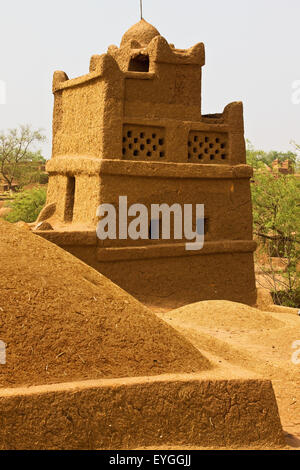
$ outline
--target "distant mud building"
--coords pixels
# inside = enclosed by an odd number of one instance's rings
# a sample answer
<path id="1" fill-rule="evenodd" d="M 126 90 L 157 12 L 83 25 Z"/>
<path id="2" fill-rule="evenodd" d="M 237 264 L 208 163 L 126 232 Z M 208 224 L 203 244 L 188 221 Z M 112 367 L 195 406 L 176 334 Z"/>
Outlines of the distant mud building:
<path id="1" fill-rule="evenodd" d="M 50 176 L 47 203 L 38 220 L 37 233 L 64 248 L 95 268 L 144 303 L 160 306 L 173 307 L 205 299 L 226 299 L 255 305 L 256 296 L 253 255 L 256 245 L 252 238 L 252 214 L 250 188 L 251 169 L 246 163 L 242 102 L 228 104 L 222 114 L 205 115 L 201 114 L 201 75 L 205 60 L 204 44 L 200 43 L 187 50 L 178 49 L 163 38 L 155 28 L 142 20 L 123 35 L 120 47 L 110 46 L 106 54 L 92 56 L 88 75 L 69 80 L 65 72 L 54 72 L 53 89 L 55 99 L 53 121 L 53 154 L 46 168 Z M 119 194 L 128 196 L 128 205 L 142 203 L 150 209 L 150 204 L 205 204 L 205 242 L 202 251 L 185 251 L 185 240 L 99 240 L 96 236 L 96 210 L 100 204 L 109 203 L 118 206 Z"/>
<path id="2" fill-rule="evenodd" d="M 273 172 L 285 175 L 289 175 L 294 173 L 294 169 L 292 163 L 289 159 L 283 160 L 285 161 L 280 161 L 277 159 L 275 159 L 272 163 L 272 170 Z"/>

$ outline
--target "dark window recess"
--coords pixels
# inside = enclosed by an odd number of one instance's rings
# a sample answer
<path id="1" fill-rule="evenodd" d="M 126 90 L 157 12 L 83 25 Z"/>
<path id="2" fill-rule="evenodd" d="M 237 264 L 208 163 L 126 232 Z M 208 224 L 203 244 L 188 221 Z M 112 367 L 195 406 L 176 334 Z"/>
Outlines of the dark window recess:
<path id="1" fill-rule="evenodd" d="M 204 234 L 206 235 L 208 233 L 209 229 L 209 218 L 205 217 L 204 220 Z"/>
<path id="2" fill-rule="evenodd" d="M 203 220 L 204 226 L 204 235 L 207 235 L 209 231 L 209 219 L 208 217 L 204 217 L 204 222 Z M 198 230 L 198 227 L 193 225 L 193 230 Z"/>
<path id="3" fill-rule="evenodd" d="M 75 177 L 68 177 L 67 183 L 66 194 L 65 208 L 64 217 L 65 222 L 72 222 L 73 218 L 74 205 L 75 195 Z"/>
<path id="4" fill-rule="evenodd" d="M 140 54 L 138 56 L 131 58 L 128 69 L 129 71 L 144 72 L 149 72 L 149 64 L 150 66 L 149 60 L 149 56 Z"/>

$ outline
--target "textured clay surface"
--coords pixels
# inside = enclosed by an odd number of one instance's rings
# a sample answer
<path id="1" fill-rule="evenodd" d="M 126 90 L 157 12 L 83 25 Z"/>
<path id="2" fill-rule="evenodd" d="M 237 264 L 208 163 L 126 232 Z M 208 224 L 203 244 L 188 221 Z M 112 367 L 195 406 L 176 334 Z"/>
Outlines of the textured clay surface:
<path id="1" fill-rule="evenodd" d="M 208 361 L 186 340 L 133 298 L 110 281 L 63 250 L 26 230 L 1 221 L 0 226 L 0 246 L 1 258 L 0 281 L 0 337 L 7 345 L 7 364 L 0 367 L 0 386 L 34 385 L 92 378 L 155 375 L 163 373 L 186 372 L 197 372 L 211 367 Z"/>
<path id="2" fill-rule="evenodd" d="M 228 448 L 245 447 L 259 448 L 270 447 L 275 448 L 285 445 L 271 382 L 251 379 L 218 380 L 208 373 L 197 376 L 164 376 L 149 378 L 95 381 L 20 389 L 0 390 L 0 448 L 5 449 L 130 449 L 139 447 L 175 445 L 201 447 L 224 447 Z"/>
<path id="3" fill-rule="evenodd" d="M 300 449 L 300 366 L 292 362 L 292 355 L 296 351 L 291 347 L 295 341 L 300 338 L 300 320 L 294 309 L 278 307 L 279 311 L 262 311 L 237 303 L 222 301 L 204 301 L 171 311 L 162 312 L 158 315 L 175 328 L 197 347 L 199 351 L 212 361 L 223 367 L 226 365 L 232 372 L 238 366 L 248 373 L 254 372 L 265 379 L 272 380 L 281 420 L 286 435 L 287 441 L 292 448 Z M 265 297 L 265 310 L 271 308 Z M 260 307 L 264 304 L 260 298 Z"/>
<path id="4" fill-rule="evenodd" d="M 217 330 L 232 331 L 236 331 L 246 330 L 248 331 L 260 329 L 277 329 L 286 326 L 283 322 L 259 310 L 240 303 L 218 300 L 210 300 L 184 306 L 184 307 L 169 312 L 169 319 L 175 322 L 183 322 L 187 328 L 189 325 L 207 328 L 213 328 Z"/>

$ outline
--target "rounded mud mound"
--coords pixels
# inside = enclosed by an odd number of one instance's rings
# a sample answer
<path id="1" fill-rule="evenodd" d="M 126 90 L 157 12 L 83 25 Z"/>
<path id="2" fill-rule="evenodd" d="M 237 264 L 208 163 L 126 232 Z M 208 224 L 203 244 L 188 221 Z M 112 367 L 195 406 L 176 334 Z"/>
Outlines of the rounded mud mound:
<path id="1" fill-rule="evenodd" d="M 166 324 L 136 300 L 109 280 L 60 248 L 22 228 L 0 221 L 0 340 L 6 342 L 6 364 L 0 364 L 0 387 L 32 385 L 109 377 L 143 376 L 170 373 L 190 373 L 210 369 L 210 363 L 195 347 L 171 327 Z"/>
<path id="2" fill-rule="evenodd" d="M 285 326 L 284 323 L 270 315 L 255 308 L 250 307 L 244 304 L 229 301 L 219 300 L 213 300 L 209 301 L 202 301 L 179 308 L 166 313 L 162 316 L 167 320 L 184 321 L 184 326 L 188 327 L 190 323 L 201 327 L 226 330 L 231 331 L 244 329 L 248 331 L 250 330 L 271 329 L 277 329 Z"/>

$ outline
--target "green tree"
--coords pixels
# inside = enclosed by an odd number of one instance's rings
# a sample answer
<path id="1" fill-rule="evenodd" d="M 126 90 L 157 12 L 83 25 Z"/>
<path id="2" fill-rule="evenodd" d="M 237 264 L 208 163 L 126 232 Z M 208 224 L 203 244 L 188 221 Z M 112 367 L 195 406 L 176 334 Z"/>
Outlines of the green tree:
<path id="1" fill-rule="evenodd" d="M 255 171 L 252 186 L 253 214 L 254 232 L 260 242 L 258 253 L 265 253 L 265 261 L 260 266 L 273 294 L 276 303 L 292 306 L 299 306 L 300 290 L 300 274 L 296 267 L 300 257 L 300 184 L 293 175 L 285 175 L 276 176 L 266 171 Z M 273 268 L 272 257 L 281 258 L 283 269 L 279 271 Z"/>
<path id="2" fill-rule="evenodd" d="M 247 154 L 246 152 L 247 158 L 247 163 L 256 169 L 262 168 L 266 165 L 267 155 L 263 150 L 256 150 L 252 144 L 249 140 L 246 141 L 247 147 Z"/>
<path id="3" fill-rule="evenodd" d="M 298 144 L 294 141 L 291 141 L 291 143 L 293 146 L 296 152 L 297 156 L 295 167 L 295 171 L 296 173 L 300 173 L 300 144 Z"/>
<path id="4" fill-rule="evenodd" d="M 33 162 L 37 162 L 45 164 L 47 160 L 44 158 L 41 152 L 41 150 L 38 150 L 34 152 L 28 152 L 28 159 L 27 161 Z"/>
<path id="5" fill-rule="evenodd" d="M 247 142 L 247 163 L 252 166 L 256 169 L 263 168 L 266 166 L 272 168 L 273 161 L 277 159 L 280 163 L 288 159 L 291 163 L 294 170 L 298 162 L 297 157 L 297 153 L 289 151 L 285 152 L 274 151 L 266 152 L 262 150 L 256 150 L 252 144 L 248 139 Z M 294 144 L 295 149 L 297 150 L 297 145 Z M 298 150 L 300 150 L 299 145 Z"/>
<path id="6" fill-rule="evenodd" d="M 290 151 L 286 152 L 271 151 L 267 154 L 270 162 L 272 165 L 272 162 L 276 159 L 280 162 L 284 162 L 285 160 L 289 160 L 294 168 L 295 165 L 297 160 L 297 154 L 293 152 Z"/>
<path id="7" fill-rule="evenodd" d="M 18 165 L 15 172 L 15 178 L 18 183 L 18 189 L 22 188 L 27 185 L 33 183 L 46 184 L 48 181 L 48 176 L 41 168 L 44 164 L 43 160 L 43 156 L 41 161 L 39 158 L 40 152 L 35 153 L 37 154 L 32 154 L 32 157 L 37 159 L 29 160 Z"/>
<path id="8" fill-rule="evenodd" d="M 29 223 L 34 222 L 37 218 L 46 201 L 46 190 L 43 188 L 33 188 L 33 189 L 20 192 L 16 194 L 12 202 L 7 203 L 7 207 L 11 207 L 11 211 L 5 216 L 5 220 L 9 222 L 14 223 L 19 221 L 23 221 Z"/>
<path id="9" fill-rule="evenodd" d="M 30 162 L 36 162 L 41 156 L 40 151 L 35 152 L 31 149 L 35 143 L 46 141 L 40 130 L 33 131 L 30 126 L 26 125 L 27 126 L 21 126 L 16 129 L 9 129 L 6 133 L 2 132 L 0 134 L 0 175 L 6 182 L 9 188 L 12 189 L 14 180 L 18 177 L 22 180 L 22 175 L 25 175 L 25 181 L 26 179 L 26 173 L 30 173 L 30 166 L 32 174 L 32 166 Z M 25 162 L 29 162 L 29 166 L 26 168 Z"/>

